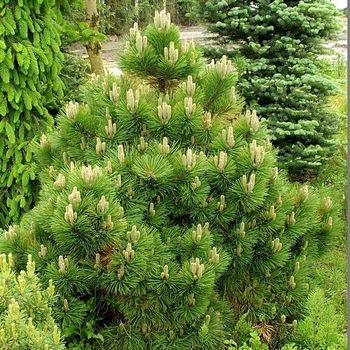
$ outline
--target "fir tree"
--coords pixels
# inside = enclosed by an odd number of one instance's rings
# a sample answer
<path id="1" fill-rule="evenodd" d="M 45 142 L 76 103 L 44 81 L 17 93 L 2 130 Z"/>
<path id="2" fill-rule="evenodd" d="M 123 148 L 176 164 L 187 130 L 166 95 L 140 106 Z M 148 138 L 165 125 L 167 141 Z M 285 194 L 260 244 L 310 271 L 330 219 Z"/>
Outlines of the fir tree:
<path id="1" fill-rule="evenodd" d="M 0 182 L 0 226 L 4 227 L 10 221 L 19 219 L 23 212 L 28 210 L 32 204 L 35 191 L 35 170 L 33 164 L 31 145 L 36 136 L 48 131 L 52 124 L 52 120 L 45 107 L 52 99 L 54 93 L 62 97 L 61 82 L 58 76 L 60 69 L 60 63 L 63 57 L 60 51 L 60 40 L 57 26 L 55 22 L 56 14 L 54 8 L 55 0 L 44 1 L 36 0 L 13 1 L 5 0 L 0 3 L 1 16 L 0 27 L 0 164 L 1 171 Z"/>
<path id="2" fill-rule="evenodd" d="M 15 255 L 19 268 L 25 263 L 24 256 L 30 252 L 35 259 L 43 280 L 53 279 L 61 298 L 56 309 L 57 319 L 65 330 L 72 330 L 68 342 L 105 349 L 221 349 L 233 323 L 245 314 L 254 325 L 264 324 L 275 329 L 290 327 L 303 312 L 302 301 L 307 294 L 308 265 L 328 243 L 333 225 L 331 199 L 319 200 L 309 193 L 307 187 L 291 187 L 277 169 L 273 149 L 267 139 L 266 127 L 252 111 L 240 116 L 241 102 L 234 89 L 236 74 L 231 63 L 226 57 L 205 67 L 194 44 L 180 41 L 178 29 L 171 24 L 169 16 L 162 12 L 155 15 L 154 23 L 141 33 L 135 25 L 120 61 L 129 74 L 118 79 L 111 77 L 94 77 L 85 89 L 85 104 L 69 103 L 59 119 L 58 129 L 50 135 L 41 137 L 37 155 L 41 168 L 42 189 L 38 205 L 25 217 L 20 226 L 14 227 L 1 239 L 1 250 Z M 90 338 L 85 336 L 87 324 L 92 329 Z"/>
<path id="3" fill-rule="evenodd" d="M 260 116 L 268 119 L 272 143 L 279 148 L 279 158 L 282 165 L 293 175 L 303 176 L 316 172 L 334 151 L 335 143 L 332 137 L 337 131 L 337 116 L 327 108 L 327 97 L 335 93 L 335 84 L 321 73 L 321 65 L 317 55 L 324 52 L 321 43 L 335 33 L 337 28 L 337 11 L 332 3 L 327 0 L 287 1 L 282 0 L 270 2 L 257 0 L 253 1 L 230 1 L 207 1 L 207 18 L 211 23 L 208 29 L 219 34 L 223 44 L 240 44 L 238 51 L 246 60 L 239 84 L 239 90 L 245 99 L 249 108 L 255 108 Z"/>
<path id="4" fill-rule="evenodd" d="M 0 255 L 0 282 L 1 286 L 0 295 L 0 345 L 2 349 L 21 350 L 25 349 L 38 350 L 63 350 L 60 333 L 52 318 L 50 305 L 52 305 L 54 298 L 54 288 L 51 281 L 49 286 L 45 291 L 41 290 L 38 278 L 35 274 L 35 264 L 29 255 L 26 269 L 17 276 L 12 270 L 13 264 L 13 260 L 12 256 Z"/>

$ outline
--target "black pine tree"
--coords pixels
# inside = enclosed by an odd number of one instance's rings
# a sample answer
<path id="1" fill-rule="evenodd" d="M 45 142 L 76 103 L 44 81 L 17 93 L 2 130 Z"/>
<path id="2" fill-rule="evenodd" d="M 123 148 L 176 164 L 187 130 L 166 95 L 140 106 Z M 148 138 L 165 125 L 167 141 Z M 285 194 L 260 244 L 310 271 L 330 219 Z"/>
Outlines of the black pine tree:
<path id="1" fill-rule="evenodd" d="M 130 74 L 117 79 L 110 77 L 94 77 L 85 90 L 85 104 L 70 103 L 60 118 L 58 130 L 47 136 L 43 135 L 37 153 L 41 168 L 42 189 L 40 202 L 24 219 L 19 227 L 12 227 L 1 240 L 1 250 L 14 253 L 19 268 L 24 265 L 26 253 L 31 253 L 35 259 L 43 280 L 52 279 L 61 297 L 54 313 L 68 336 L 68 345 L 79 343 L 81 347 L 120 349 L 221 349 L 233 322 L 248 312 L 248 320 L 256 325 L 261 323 L 272 325 L 276 330 L 291 327 L 292 322 L 303 313 L 302 301 L 307 294 L 308 265 L 328 243 L 332 232 L 331 199 L 319 200 L 309 193 L 307 187 L 291 187 L 277 169 L 273 150 L 266 137 L 266 129 L 253 111 L 239 117 L 240 100 L 234 92 L 235 75 L 231 62 L 224 57 L 220 61 L 204 66 L 193 43 L 180 42 L 178 29 L 170 23 L 169 15 L 156 13 L 154 22 L 142 34 L 136 26 L 131 30 L 130 40 L 120 60 L 123 67 Z"/>

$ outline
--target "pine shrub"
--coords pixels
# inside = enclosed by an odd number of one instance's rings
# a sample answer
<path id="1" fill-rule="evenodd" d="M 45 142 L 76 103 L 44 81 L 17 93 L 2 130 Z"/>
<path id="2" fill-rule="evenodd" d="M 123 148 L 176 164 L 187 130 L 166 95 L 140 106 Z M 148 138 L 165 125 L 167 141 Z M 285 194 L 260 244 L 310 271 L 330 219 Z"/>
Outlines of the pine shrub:
<path id="1" fill-rule="evenodd" d="M 334 151 L 336 145 L 332 137 L 338 130 L 338 116 L 327 107 L 327 97 L 335 93 L 335 84 L 322 73 L 322 65 L 317 56 L 325 51 L 322 47 L 323 41 L 335 33 L 338 27 L 336 7 L 328 0 L 286 1 L 281 0 L 270 2 L 257 0 L 253 1 L 230 1 L 207 1 L 207 18 L 210 23 L 209 29 L 219 34 L 224 44 L 238 44 L 239 48 L 230 52 L 242 55 L 245 59 L 245 67 L 239 81 L 239 90 L 250 108 L 255 108 L 260 116 L 268 119 L 272 142 L 279 150 L 279 159 L 282 166 L 288 169 L 291 175 L 300 177 L 317 172 Z"/>
<path id="2" fill-rule="evenodd" d="M 35 274 L 35 264 L 29 255 L 26 270 L 22 271 L 18 276 L 12 271 L 13 264 L 13 260 L 12 256 L 0 255 L 0 345 L 1 349 L 21 350 L 25 349 L 38 350 L 63 350 L 60 333 L 52 317 L 50 305 L 54 302 L 54 288 L 51 281 L 47 290 L 42 290 L 37 276 Z"/>
<path id="3" fill-rule="evenodd" d="M 193 43 L 180 41 L 178 29 L 170 23 L 170 17 L 163 12 L 155 14 L 154 22 L 142 34 L 135 25 L 119 62 L 127 74 L 118 79 L 111 77 L 93 77 L 84 90 L 84 104 L 69 103 L 59 119 L 57 130 L 49 135 L 42 135 L 37 153 L 40 166 L 42 188 L 39 204 L 15 227 L 0 240 L 0 250 L 13 253 L 20 269 L 25 262 L 24 258 L 29 252 L 34 257 L 43 280 L 53 280 L 60 297 L 55 313 L 71 344 L 79 343 L 82 348 L 137 350 L 146 349 L 222 349 L 234 324 L 245 314 L 246 320 L 263 330 L 292 329 L 303 312 L 303 301 L 308 291 L 308 266 L 328 244 L 333 233 L 332 204 L 330 198 L 318 199 L 304 187 L 291 186 L 277 168 L 273 149 L 267 138 L 266 127 L 253 110 L 240 115 L 241 101 L 235 92 L 236 73 L 227 57 L 205 66 Z"/>
<path id="4" fill-rule="evenodd" d="M 31 207 L 35 193 L 35 171 L 32 157 L 33 153 L 31 146 L 35 137 L 48 130 L 52 124 L 52 119 L 45 108 L 52 99 L 54 92 L 62 97 L 62 85 L 58 75 L 62 58 L 58 28 L 55 22 L 56 14 L 54 6 L 55 0 L 42 1 L 38 0 L 3 0 L 0 5 L 1 16 L 0 27 L 0 165 L 1 172 L 0 179 L 0 227 L 3 227 L 11 221 L 18 221 L 22 213 Z"/>

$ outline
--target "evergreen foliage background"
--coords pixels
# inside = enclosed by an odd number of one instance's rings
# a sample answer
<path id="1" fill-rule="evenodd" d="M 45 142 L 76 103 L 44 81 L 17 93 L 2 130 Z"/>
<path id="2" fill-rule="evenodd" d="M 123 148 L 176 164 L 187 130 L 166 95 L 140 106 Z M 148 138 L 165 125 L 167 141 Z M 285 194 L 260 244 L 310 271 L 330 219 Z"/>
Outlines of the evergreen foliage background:
<path id="1" fill-rule="evenodd" d="M 330 198 L 317 198 L 305 187 L 291 186 L 278 170 L 273 149 L 267 138 L 266 125 L 251 110 L 240 116 L 242 103 L 234 88 L 237 76 L 230 61 L 225 57 L 206 66 L 192 43 L 180 41 L 178 29 L 170 23 L 170 17 L 162 12 L 156 14 L 154 21 L 142 34 L 136 25 L 130 30 L 130 39 L 119 61 L 127 75 L 120 79 L 94 77 L 86 87 L 83 104 L 69 103 L 59 119 L 57 130 L 49 135 L 42 135 L 37 151 L 42 185 L 39 203 L 24 219 L 19 227 L 11 227 L 1 239 L 1 251 L 14 253 L 18 269 L 24 267 L 26 254 L 31 253 L 43 281 L 54 280 L 59 296 L 54 315 L 62 327 L 69 347 L 125 349 L 221 349 L 233 325 L 243 318 L 258 328 L 275 347 L 296 327 L 298 318 L 304 314 L 303 303 L 308 293 L 309 267 L 332 240 L 334 231 L 332 202 Z"/>
<path id="2" fill-rule="evenodd" d="M 63 90 L 63 97 L 56 94 L 53 100 L 48 107 L 49 113 L 55 118 L 68 102 L 72 101 L 81 102 L 83 97 L 80 89 L 88 80 L 91 69 L 88 61 L 79 57 L 76 55 L 65 52 L 63 52 L 64 56 L 64 59 L 62 63 L 62 68 L 59 75 L 64 87 Z"/>
<path id="3" fill-rule="evenodd" d="M 9 222 L 18 220 L 24 212 L 29 210 L 37 191 L 32 148 L 33 142 L 38 135 L 49 130 L 53 123 L 52 119 L 48 113 L 46 107 L 52 100 L 55 93 L 62 98 L 62 85 L 58 75 L 60 71 L 63 55 L 60 51 L 60 38 L 56 18 L 55 1 L 25 0 L 11 1 L 5 0 L 0 3 L 1 18 L 0 25 L 0 155 L 0 226 L 4 227 Z"/>
<path id="4" fill-rule="evenodd" d="M 151 22 L 155 11 L 163 8 L 165 2 L 167 10 L 178 25 L 192 25 L 201 21 L 200 15 L 201 17 L 203 6 L 200 0 L 146 0 L 138 1 L 138 7 L 135 6 L 136 2 L 132 0 L 115 1 L 107 0 L 100 4 L 100 9 L 101 29 L 103 33 L 114 35 L 122 35 L 126 33 L 135 20 L 143 27 Z"/>
<path id="5" fill-rule="evenodd" d="M 332 3 L 326 0 L 308 1 L 243 1 L 229 0 L 227 1 L 206 1 L 207 19 L 211 24 L 208 29 L 219 34 L 224 44 L 239 44 L 239 52 L 245 59 L 245 65 L 239 81 L 239 91 L 245 99 L 249 108 L 256 108 L 259 115 L 268 120 L 272 143 L 279 149 L 279 160 L 292 176 L 304 178 L 311 173 L 315 173 L 334 152 L 336 145 L 333 136 L 338 130 L 338 115 L 331 111 L 326 104 L 329 96 L 335 93 L 335 83 L 321 72 L 322 65 L 317 56 L 323 52 L 322 41 L 335 34 L 338 28 L 337 11 Z"/>
<path id="6" fill-rule="evenodd" d="M 142 1 L 128 0 L 117 1 L 111 0 L 97 1 L 100 20 L 100 31 L 107 35 L 115 35 L 122 36 L 126 34 L 136 20 L 142 28 L 152 21 L 155 10 L 163 9 L 165 4 L 167 10 L 171 15 L 177 25 L 194 25 L 201 22 L 204 7 L 201 0 L 140 0 Z M 76 0 L 68 2 L 67 0 L 58 1 L 61 11 L 63 11 L 65 20 L 70 23 L 81 22 L 85 14 L 81 11 L 84 7 L 84 0 Z"/>

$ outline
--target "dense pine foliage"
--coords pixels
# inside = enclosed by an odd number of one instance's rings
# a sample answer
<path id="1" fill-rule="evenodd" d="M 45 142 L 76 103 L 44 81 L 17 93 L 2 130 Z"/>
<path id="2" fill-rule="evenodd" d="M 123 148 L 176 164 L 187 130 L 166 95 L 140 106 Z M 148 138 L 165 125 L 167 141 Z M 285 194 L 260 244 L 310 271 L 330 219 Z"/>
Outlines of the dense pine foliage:
<path id="1" fill-rule="evenodd" d="M 249 1 L 227 0 L 229 1 L 207 1 L 207 17 L 211 24 L 209 28 L 220 35 L 223 42 L 227 44 L 231 43 L 240 44 L 239 52 L 246 58 L 245 66 L 239 84 L 239 89 L 250 108 L 255 108 L 260 116 L 268 119 L 272 143 L 279 148 L 279 159 L 292 175 L 304 176 L 309 172 L 316 172 L 334 151 L 335 143 L 332 137 L 336 132 L 338 124 L 337 116 L 326 107 L 327 97 L 334 93 L 334 85 L 331 80 L 321 74 L 318 56 L 322 51 L 322 41 L 335 33 L 337 28 L 337 9 L 327 0 L 285 1 L 281 0 L 269 2 L 259 0 Z"/>
<path id="2" fill-rule="evenodd" d="M 43 1 L 37 0 L 5 0 L 0 3 L 1 20 L 0 25 L 0 166 L 1 171 L 0 182 L 0 228 L 12 220 L 17 221 L 23 212 L 29 209 L 32 203 L 35 192 L 35 172 L 33 164 L 31 145 L 36 136 L 48 130 L 52 124 L 52 120 L 45 107 L 55 93 L 62 97 L 61 84 L 58 76 L 63 55 L 60 51 L 60 40 L 57 25 L 55 21 L 54 0 Z"/>
<path id="3" fill-rule="evenodd" d="M 266 126 L 257 116 L 255 111 L 247 111 L 240 116 L 241 102 L 235 91 L 236 72 L 227 58 L 205 65 L 193 43 L 180 41 L 178 29 L 170 23 L 170 16 L 163 12 L 155 14 L 154 23 L 141 33 L 136 25 L 130 30 L 130 39 L 119 62 L 127 74 L 119 79 L 94 77 L 86 87 L 83 104 L 69 103 L 59 119 L 57 130 L 49 135 L 42 134 L 37 153 L 40 168 L 42 188 L 38 204 L 23 220 L 19 226 L 12 227 L 1 238 L 1 251 L 14 253 L 18 268 L 23 268 L 28 253 L 32 254 L 43 281 L 53 280 L 59 294 L 55 314 L 66 335 L 68 346 L 78 345 L 82 348 L 135 350 L 154 349 L 221 349 L 235 322 L 244 317 L 255 326 L 269 330 L 275 343 L 297 324 L 297 320 L 303 313 L 303 302 L 308 292 L 309 265 L 328 245 L 333 233 L 332 202 L 330 198 L 318 199 L 305 187 L 290 186 L 277 168 L 273 149 L 267 138 Z"/>
<path id="4" fill-rule="evenodd" d="M 62 345 L 60 332 L 52 317 L 50 307 L 53 303 L 55 290 L 51 280 L 47 290 L 41 290 L 38 278 L 35 274 L 35 264 L 29 255 L 26 268 L 18 276 L 12 271 L 13 265 L 13 259 L 11 255 L 7 256 L 1 254 L 0 259 L 0 333 L 0 345 L 2 349 L 21 350 L 25 349 L 38 350 L 61 350 L 65 347 Z"/>

